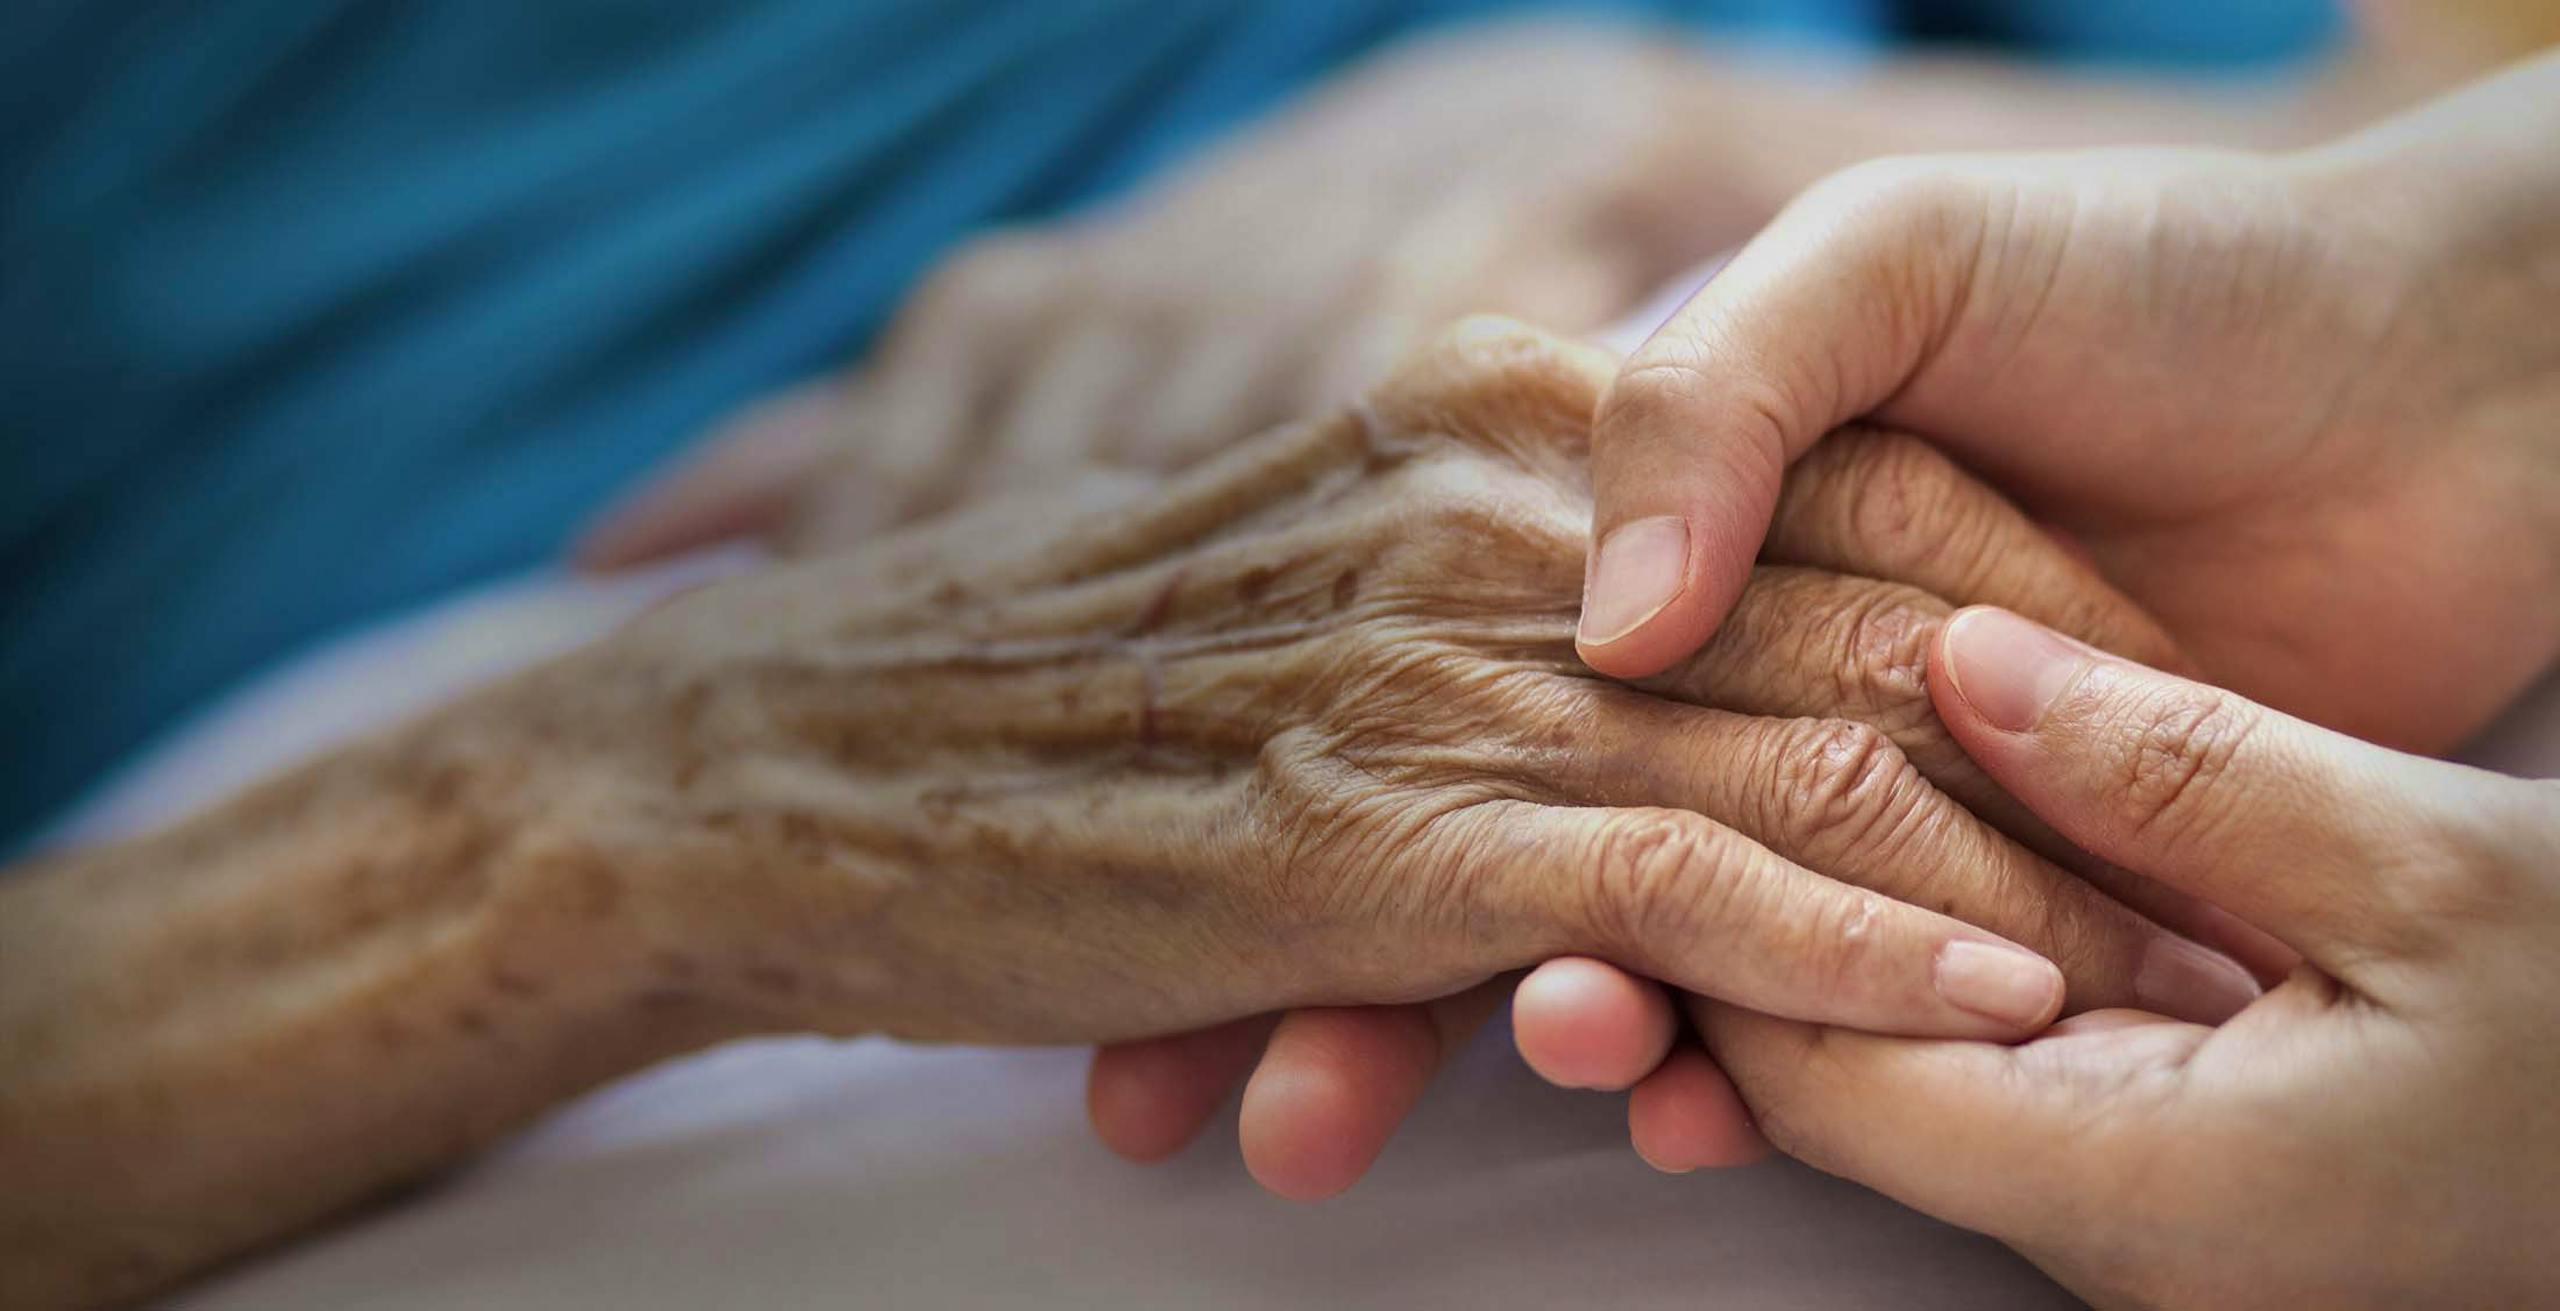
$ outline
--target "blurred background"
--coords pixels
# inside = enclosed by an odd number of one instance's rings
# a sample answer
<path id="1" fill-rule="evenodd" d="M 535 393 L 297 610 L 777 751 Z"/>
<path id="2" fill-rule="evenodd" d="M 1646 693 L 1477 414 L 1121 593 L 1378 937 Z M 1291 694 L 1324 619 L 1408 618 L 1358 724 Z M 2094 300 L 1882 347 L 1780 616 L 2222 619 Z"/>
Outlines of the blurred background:
<path id="1" fill-rule="evenodd" d="M 1476 186 L 1468 170 L 1523 169 L 1522 151 L 1462 144 L 1524 132 L 1505 103 L 1602 103 L 1631 94 L 1605 58 L 1545 65 L 1536 52 L 1587 24 L 1695 55 L 1700 99 L 1646 100 L 1640 135 L 1568 128 L 1539 151 L 1646 149 L 1622 171 L 1671 179 L 1646 222 L 1681 235 L 1557 317 L 1623 314 L 1647 285 L 1737 239 L 1819 169 L 1880 149 L 2058 142 L 2059 123 L 2098 138 L 2285 143 L 2358 121 L 2552 39 L 2560 6 L 2531 0 L 2054 0 L 1672 0 L 1541 4 L 1422 0 L 1040 0 L 874 3 L 857 0 L 438 0 L 17 0 L 0 15 L 0 716 L 0 851 L 10 850 L 212 699 L 314 642 L 552 562 L 609 501 L 743 405 L 810 377 L 856 365 L 936 261 L 990 225 L 1106 227 L 1169 170 L 1191 177 L 1291 151 L 1238 133 L 1361 68 L 1424 67 L 1407 90 L 1352 98 L 1366 125 L 1295 150 L 1294 164 L 1119 251 L 1042 312 L 1074 316 L 1142 281 L 1154 312 L 1193 293 L 1224 322 L 1281 322 L 1323 283 L 1220 276 L 1322 239 L 1376 254 L 1362 285 L 1405 285 L 1397 177 L 1455 178 L 1468 205 L 1531 224 L 1584 172 Z M 1303 320 L 1301 334 L 1358 334 L 1364 312 L 1408 318 L 1512 305 L 1531 244 L 1495 240 L 1430 277 L 1430 295 Z M 1421 60 L 1399 53 L 1534 19 L 1526 34 Z M 1234 403 L 1237 423 L 1317 392 Z M 1005 373 L 1001 350 L 964 367 Z"/>

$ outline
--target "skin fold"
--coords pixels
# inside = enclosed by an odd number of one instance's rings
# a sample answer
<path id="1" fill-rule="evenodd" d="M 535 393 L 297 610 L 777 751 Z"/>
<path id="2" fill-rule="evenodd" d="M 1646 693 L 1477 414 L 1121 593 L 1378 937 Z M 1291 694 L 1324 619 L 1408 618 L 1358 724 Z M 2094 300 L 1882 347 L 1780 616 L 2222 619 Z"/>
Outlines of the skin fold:
<path id="1" fill-rule="evenodd" d="M 996 507 L 839 555 L 689 592 L 601 643 L 261 786 L 161 833 L 56 859 L 0 882 L 0 1266 L 11 1305 L 110 1303 L 295 1231 L 462 1158 L 569 1095 L 653 1061 L 732 1036 L 801 1030 L 971 1042 L 1096 1042 L 1215 1027 L 1277 1010 L 1480 995 L 1483 983 L 1559 955 L 1593 955 L 1757 1010 L 1899 1033 L 2015 1039 L 2070 1007 L 2142 1005 L 2212 1020 L 2255 994 L 2247 976 L 1997 831 L 1928 781 L 1883 731 L 1854 720 L 1772 716 L 1701 704 L 1703 689 L 1781 656 L 1729 646 L 1641 691 L 1593 677 L 1571 655 L 1589 503 L 1583 445 L 1613 358 L 1500 322 L 1476 322 L 1408 362 L 1352 409 L 1268 434 L 1161 486 L 1104 480 L 1058 525 Z M 1772 570 L 1767 638 L 1825 622 L 1825 574 Z M 2202 963 L 2160 990 L 2159 959 Z"/>

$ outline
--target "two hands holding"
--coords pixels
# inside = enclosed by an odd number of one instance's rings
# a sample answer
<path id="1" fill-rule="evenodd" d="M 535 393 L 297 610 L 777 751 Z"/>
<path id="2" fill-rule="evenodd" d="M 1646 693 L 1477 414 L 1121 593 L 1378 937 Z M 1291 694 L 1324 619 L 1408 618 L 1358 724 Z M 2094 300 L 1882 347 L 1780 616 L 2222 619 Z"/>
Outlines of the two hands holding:
<path id="1" fill-rule="evenodd" d="M 802 484 L 801 543 L 862 546 L 685 594 L 597 645 L 280 778 L 159 834 L 54 859 L 0 889 L 0 1301 L 93 1303 L 131 1296 L 449 1162 L 579 1091 L 663 1057 L 740 1034 L 810 1029 L 946 1040 L 1103 1043 L 1090 1086 L 1096 1128 L 1132 1157 L 1177 1150 L 1243 1080 L 1247 1163 L 1279 1192 L 1315 1197 L 1347 1187 L 1506 989 L 1523 1054 L 1559 1083 L 1627 1089 L 1638 1147 L 1666 1169 L 1748 1161 L 1770 1145 L 2008 1242 L 2099 1303 L 2535 1304 L 2560 1284 L 2543 1238 L 2560 1206 L 2560 790 L 2428 760 L 2511 701 L 2560 651 L 2560 62 L 2548 59 L 2330 147 L 2288 156 L 2126 151 L 1868 164 L 1809 191 L 1627 361 L 1493 321 L 1465 325 L 1330 417 L 1196 450 L 1128 454 L 1085 476 L 1072 432 L 1191 433 L 1198 389 L 1122 386 L 1139 345 L 1028 372 L 1054 388 L 901 401 L 902 430 L 947 409 L 1013 458 L 963 444 L 890 478 L 813 476 L 805 427 L 754 430 L 602 536 L 618 559 L 759 522 Z M 1640 280 L 1605 259 L 1505 307 L 1575 318 Z M 1258 395 L 1295 411 L 1366 356 L 1299 352 Z M 966 316 L 894 332 L 888 359 L 912 377 L 971 336 Z M 950 461 L 1006 464 L 1039 495 L 926 516 L 984 491 Z M 1182 333 L 1200 389 L 1274 363 Z M 1605 247 L 1631 210 L 1613 201 L 1568 228 Z M 1463 275 L 1418 293 L 1407 318 L 1435 317 Z M 1496 264 L 1556 263 L 1488 238 Z"/>
<path id="2" fill-rule="evenodd" d="M 2546 60 L 2329 147 L 2278 158 L 2192 151 L 1894 160 L 1850 170 L 1806 194 L 1614 374 L 1590 442 L 1597 530 L 1578 627 L 1583 661 L 1698 708 L 1681 712 L 1577 682 L 1567 717 L 1469 715 L 1489 742 L 1522 725 L 1542 761 L 1567 724 L 1585 777 L 1497 850 L 1570 851 L 1608 895 L 1601 933 L 1517 983 L 1513 1021 L 1524 1056 L 1561 1084 L 1631 1089 L 1630 1130 L 1649 1161 L 1673 1170 L 1755 1159 L 1764 1142 L 2008 1242 L 2100 1302 L 2361 1301 L 2462 1293 L 2527 1302 L 2559 1276 L 2535 1240 L 2560 1212 L 2560 1065 L 2546 1053 L 2560 1007 L 2560 790 L 2406 755 L 2458 743 L 2550 667 L 2560 633 L 2560 185 L 2544 159 L 2556 67 Z M 1247 1163 L 1278 1192 L 1317 1197 L 1350 1185 L 1503 985 L 1460 967 L 1339 1000 L 1442 994 L 1404 1005 L 1312 1009 L 1103 1048 L 1090 1089 L 1098 1131 L 1128 1156 L 1155 1158 L 1183 1144 L 1244 1078 Z M 1486 600 L 1473 550 L 1405 585 Z M 1520 594 L 1470 620 L 1533 619 L 1557 599 Z M 1404 877 L 1499 885 L 1501 861 Z M 1948 452 L 2035 517 L 2032 522 L 1932 453 Z M 1580 806 L 1658 806 L 1638 826 Z M 1834 434 L 1863 418 L 1926 437 Z"/>

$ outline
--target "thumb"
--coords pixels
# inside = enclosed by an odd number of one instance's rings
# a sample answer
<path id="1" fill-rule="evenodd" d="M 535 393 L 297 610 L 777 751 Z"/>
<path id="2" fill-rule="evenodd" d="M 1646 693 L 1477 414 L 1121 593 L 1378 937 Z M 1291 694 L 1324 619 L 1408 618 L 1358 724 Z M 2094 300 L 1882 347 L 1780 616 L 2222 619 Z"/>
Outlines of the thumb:
<path id="1" fill-rule="evenodd" d="M 2461 796 L 2487 775 L 2394 752 L 2271 711 L 2232 693 L 2109 656 L 2001 609 L 1978 607 L 1960 612 L 1942 629 L 1929 665 L 1931 698 L 1951 733 L 1989 776 L 2067 839 L 2104 860 L 2194 894 L 2266 929 L 2335 976 L 2352 979 L 2376 960 L 2405 950 L 2438 928 L 2414 901 L 2418 881 L 2393 876 L 2417 838 L 2445 829 Z"/>
<path id="2" fill-rule="evenodd" d="M 1699 648 L 1736 598 L 1769 526 L 1784 468 L 1831 428 L 1880 407 L 1918 373 L 1965 304 L 1982 242 L 1987 182 L 1925 161 L 1884 161 L 1839 173 L 1798 200 L 1629 357 L 1599 405 L 1594 431 L 1595 539 L 1578 639 L 1581 656 L 1596 670 L 1619 677 L 1647 677 Z"/>

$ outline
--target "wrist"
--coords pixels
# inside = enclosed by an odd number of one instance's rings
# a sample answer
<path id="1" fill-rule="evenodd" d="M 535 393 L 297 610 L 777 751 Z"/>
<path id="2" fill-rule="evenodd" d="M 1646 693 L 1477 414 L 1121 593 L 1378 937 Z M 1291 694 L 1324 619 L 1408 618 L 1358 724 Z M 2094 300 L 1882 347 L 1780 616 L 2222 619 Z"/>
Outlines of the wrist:
<path id="1" fill-rule="evenodd" d="M 454 1160 L 591 1086 L 734 1032 L 724 1016 L 699 1005 L 647 1006 L 612 885 L 557 859 L 562 772 L 550 746 L 503 690 L 346 749 L 155 835 L 73 854 L 0 884 L 0 1150 L 27 1206 L 0 1205 L 0 1266 L 23 1263 L 35 1287 L 59 1281 L 66 1300 L 121 1300 Z"/>
<path id="2" fill-rule="evenodd" d="M 870 736 L 871 709 L 857 687 L 816 699 L 794 669 L 776 669 L 770 642 L 804 640 L 778 632 L 792 608 L 729 595 L 735 586 L 682 600 L 613 639 L 531 677 L 521 700 L 553 709 L 512 714 L 518 735 L 542 738 L 545 765 L 538 810 L 516 843 L 513 862 L 524 888 L 509 911 L 510 935 L 529 948 L 576 960 L 617 1012 L 679 1016 L 715 1027 L 715 1038 L 815 1030 L 846 1036 L 883 1028 L 889 1013 L 881 891 L 916 874 L 866 837 L 874 788 L 850 756 Z M 774 619 L 758 627 L 727 621 L 735 599 Z"/>
<path id="3" fill-rule="evenodd" d="M 2371 280 L 2356 293 L 2387 307 L 2393 335 L 2417 364 L 2374 384 L 2397 393 L 2412 421 L 2408 466 L 2445 485 L 2444 522 L 2474 539 L 2461 554 L 2467 585 L 2519 645 L 2516 664 L 2546 671 L 2560 655 L 2560 615 L 2548 602 L 2560 592 L 2560 319 L 2549 308 L 2560 301 L 2560 159 L 2547 146 L 2560 129 L 2560 57 L 2544 57 L 2324 147 L 2283 158 L 2281 164 L 2321 242 L 2348 246 L 2351 265 Z"/>

